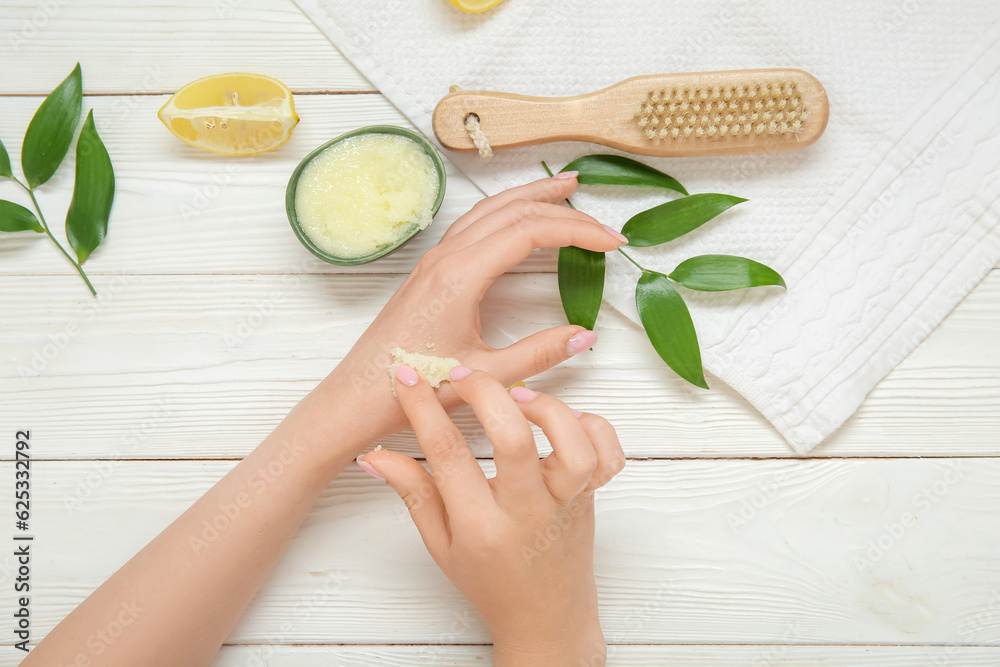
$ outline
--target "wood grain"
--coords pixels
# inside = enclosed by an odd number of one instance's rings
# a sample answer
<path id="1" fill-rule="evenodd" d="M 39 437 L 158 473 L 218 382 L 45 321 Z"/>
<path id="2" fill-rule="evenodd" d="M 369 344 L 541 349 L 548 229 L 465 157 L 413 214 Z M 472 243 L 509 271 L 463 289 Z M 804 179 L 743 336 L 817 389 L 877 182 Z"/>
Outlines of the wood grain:
<path id="1" fill-rule="evenodd" d="M 115 458 L 233 457 L 247 454 L 342 357 L 398 286 L 402 276 L 99 276 L 100 300 L 90 299 L 75 276 L 4 277 L 4 318 L 0 319 L 0 402 L 0 430 L 33 427 L 45 441 L 44 458 Z M 1000 320 L 1000 272 L 994 271 L 914 353 L 877 386 L 857 414 L 812 456 L 996 456 L 1000 423 L 1000 359 L 993 353 Z M 577 408 L 606 415 L 618 428 L 628 455 L 635 457 L 697 457 L 792 456 L 792 452 L 765 420 L 737 394 L 716 380 L 710 393 L 688 387 L 663 366 L 638 328 L 607 308 L 597 326 L 601 338 L 593 350 L 535 378 L 531 385 L 559 396 Z M 489 295 L 483 311 L 487 341 L 498 347 L 562 321 L 554 275 L 527 274 L 502 277 Z M 468 410 L 455 417 L 479 456 L 489 456 L 491 448 Z M 411 434 L 392 437 L 385 444 L 410 453 L 419 453 Z"/>
<path id="2" fill-rule="evenodd" d="M 995 667 L 1000 661 L 1000 648 L 989 647 L 939 646 L 914 647 L 873 645 L 865 646 L 798 646 L 779 644 L 748 646 L 690 645 L 612 645 L 607 667 L 649 667 L 653 665 L 669 665 L 673 667 L 731 667 L 735 665 L 752 665 L 762 667 L 808 667 L 849 665 L 853 667 L 911 667 L 922 664 L 955 667 Z M 484 667 L 492 662 L 492 650 L 490 646 L 420 645 L 399 646 L 387 645 L 342 646 L 281 646 L 264 644 L 249 646 L 225 646 L 212 667 L 370 667 L 375 664 L 391 667 Z M 15 667 L 24 657 L 15 652 L 0 652 L 0 667 Z"/>
<path id="3" fill-rule="evenodd" d="M 669 665 L 673 667 L 731 667 L 735 665 L 752 665 L 756 667 L 805 667 L 847 665 L 854 667 L 911 667 L 922 664 L 955 667 L 993 667 L 1000 662 L 1000 648 L 987 647 L 795 646 L 780 644 L 769 646 L 644 646 L 628 645 L 612 646 L 607 667 L 644 667 Z M 226 647 L 216 663 L 215 667 L 297 667 L 369 667 L 373 664 L 404 667 L 415 665 L 442 667 L 482 667 L 491 663 L 492 653 L 489 647 L 424 646 L 310 647 L 262 647 Z M 267 657 L 267 663 L 255 662 L 263 656 Z"/>
<path id="4" fill-rule="evenodd" d="M 994 644 L 1000 641 L 1000 570 L 1000 460 L 968 459 L 963 462 L 937 460 L 633 461 L 598 497 L 595 567 L 605 634 L 613 644 Z M 230 643 L 323 644 L 478 644 L 490 642 L 484 624 L 431 561 L 399 498 L 391 489 L 352 466 L 325 491 L 298 535 L 230 639 Z M 37 462 L 33 467 L 32 530 L 45 539 L 35 541 L 32 618 L 39 638 L 92 590 L 234 465 L 229 461 L 128 461 L 111 464 L 105 476 L 92 462 Z M 0 465 L 5 488 L 12 484 L 12 463 Z M 12 596 L 1 596 L 0 613 L 10 619 Z M 11 577 L 12 555 L 3 564 Z M 82 483 L 89 494 L 73 495 Z"/>
<path id="5" fill-rule="evenodd" d="M 86 94 L 171 93 L 192 80 L 217 73 L 247 70 L 276 77 L 297 92 L 375 91 L 371 84 L 348 62 L 291 0 L 173 0 L 168 4 L 151 0 L 136 0 L 124 3 L 102 0 L 83 2 L 52 0 L 48 2 L 6 3 L 0 11 L 0 51 L 3 55 L 3 75 L 0 79 L 0 94 L 47 94 L 66 76 L 79 59 L 82 66 Z"/>

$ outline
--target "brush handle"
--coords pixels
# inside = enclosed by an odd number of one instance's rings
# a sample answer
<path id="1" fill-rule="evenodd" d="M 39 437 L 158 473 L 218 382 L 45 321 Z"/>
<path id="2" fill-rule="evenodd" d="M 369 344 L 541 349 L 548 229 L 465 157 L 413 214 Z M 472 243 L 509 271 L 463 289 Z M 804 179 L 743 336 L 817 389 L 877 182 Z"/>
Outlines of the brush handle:
<path id="1" fill-rule="evenodd" d="M 482 130 L 494 149 L 531 145 L 555 141 L 584 141 L 643 155 L 672 157 L 746 154 L 780 152 L 802 148 L 814 142 L 826 127 L 829 110 L 825 91 L 819 81 L 805 71 L 794 69 L 767 69 L 644 76 L 634 77 L 599 91 L 574 97 L 550 98 L 489 91 L 460 91 L 447 95 L 438 102 L 433 115 L 433 127 L 439 141 L 447 148 L 458 151 L 477 150 L 465 128 L 465 119 L 470 113 L 478 116 Z M 650 140 L 636 122 L 635 113 L 651 88 L 700 84 L 736 85 L 762 78 L 770 80 L 794 79 L 809 107 L 809 117 L 799 134 L 734 136 L 716 137 L 712 139 Z"/>

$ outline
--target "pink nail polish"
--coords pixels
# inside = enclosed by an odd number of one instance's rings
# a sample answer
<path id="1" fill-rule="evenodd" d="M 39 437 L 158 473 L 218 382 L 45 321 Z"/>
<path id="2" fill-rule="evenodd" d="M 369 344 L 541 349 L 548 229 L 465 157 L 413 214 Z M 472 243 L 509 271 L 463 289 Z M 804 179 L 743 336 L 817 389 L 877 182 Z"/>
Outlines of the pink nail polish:
<path id="1" fill-rule="evenodd" d="M 449 371 L 449 377 L 451 381 L 459 381 L 471 374 L 473 370 L 467 367 L 461 366 L 456 366 Z"/>
<path id="2" fill-rule="evenodd" d="M 395 375 L 397 380 L 402 384 L 406 386 L 414 386 L 419 381 L 419 377 L 414 369 L 406 365 L 401 364 L 396 367 Z"/>
<path id="3" fill-rule="evenodd" d="M 582 412 L 576 409 L 572 409 L 572 412 L 576 418 L 580 419 L 583 415 L 583 413 Z"/>
<path id="4" fill-rule="evenodd" d="M 575 334 L 567 343 L 567 350 L 569 355 L 573 356 L 591 348 L 597 342 L 597 334 L 589 329 Z"/>
<path id="5" fill-rule="evenodd" d="M 567 171 L 558 173 L 551 178 L 555 179 L 575 179 L 579 175 L 579 171 Z"/>
<path id="6" fill-rule="evenodd" d="M 628 239 L 622 234 L 616 230 L 611 227 L 607 225 L 602 224 L 602 227 L 611 235 L 618 240 L 626 244 L 628 243 Z"/>
<path id="7" fill-rule="evenodd" d="M 373 477 L 380 479 L 385 479 L 384 475 L 383 475 L 369 463 L 358 458 L 356 461 L 359 466 L 367 473 Z"/>
<path id="8" fill-rule="evenodd" d="M 524 386 L 515 386 L 510 391 L 510 395 L 517 403 L 526 403 L 530 402 L 536 398 L 538 394 Z"/>

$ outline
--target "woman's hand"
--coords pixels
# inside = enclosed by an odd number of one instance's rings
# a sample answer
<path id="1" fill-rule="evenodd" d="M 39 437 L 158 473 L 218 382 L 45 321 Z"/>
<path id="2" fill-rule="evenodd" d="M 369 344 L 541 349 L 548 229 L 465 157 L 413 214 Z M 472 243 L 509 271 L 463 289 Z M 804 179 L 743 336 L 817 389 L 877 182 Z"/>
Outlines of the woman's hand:
<path id="1" fill-rule="evenodd" d="M 417 436 L 432 472 L 407 456 L 386 450 L 371 451 L 357 460 L 371 474 L 382 477 L 403 498 L 429 552 L 447 576 L 482 614 L 494 636 L 494 665 L 604 665 L 605 645 L 599 622 L 593 568 L 594 516 L 593 491 L 606 483 L 624 467 L 625 458 L 613 427 L 602 417 L 573 410 L 556 398 L 517 386 L 508 393 L 503 383 L 486 373 L 459 366 L 451 371 L 452 390 L 474 409 L 494 447 L 496 476 L 488 480 L 427 381 L 407 366 L 399 366 L 396 385 L 399 401 Z M 551 455 L 540 461 L 529 421 L 540 426 L 554 449 Z"/>
<path id="2" fill-rule="evenodd" d="M 482 200 L 450 227 L 439 244 L 426 253 L 383 310 L 331 375 L 295 410 L 310 415 L 304 421 L 319 428 L 320 439 L 348 441 L 352 459 L 372 441 L 406 427 L 406 423 L 387 376 L 392 347 L 443 357 L 454 357 L 492 374 L 507 384 L 535 375 L 592 346 L 597 335 L 581 327 L 568 325 L 542 331 L 502 349 L 494 349 L 483 342 L 479 306 L 484 295 L 496 278 L 515 266 L 536 248 L 574 245 L 596 251 L 613 251 L 625 242 L 624 237 L 585 214 L 559 204 L 576 189 L 575 172 L 566 172 L 556 177 L 537 181 Z M 461 402 L 446 384 L 439 391 L 440 402 L 450 409 Z M 345 430 L 345 423 L 365 426 L 364 434 Z"/>

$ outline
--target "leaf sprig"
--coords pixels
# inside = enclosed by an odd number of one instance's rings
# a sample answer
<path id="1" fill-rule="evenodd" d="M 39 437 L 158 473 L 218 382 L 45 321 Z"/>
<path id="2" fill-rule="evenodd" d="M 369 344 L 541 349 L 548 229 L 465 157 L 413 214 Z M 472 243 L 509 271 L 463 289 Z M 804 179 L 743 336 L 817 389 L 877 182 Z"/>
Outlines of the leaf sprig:
<path id="1" fill-rule="evenodd" d="M 642 325 L 654 349 L 668 366 L 689 383 L 707 389 L 696 330 L 689 310 L 675 283 L 697 291 L 723 291 L 770 285 L 786 286 L 782 277 L 771 268 L 747 258 L 728 255 L 701 255 L 684 260 L 667 275 L 642 266 L 620 247 L 619 251 L 641 272 L 636 287 L 635 298 Z M 730 208 L 746 201 L 742 198 L 716 193 L 690 194 L 676 179 L 645 164 L 617 155 L 589 155 L 574 160 L 559 171 L 579 171 L 578 182 L 585 185 L 617 185 L 663 189 L 675 192 L 682 196 L 636 214 L 621 228 L 630 246 L 647 247 L 666 243 L 691 232 Z M 558 283 L 563 308 L 570 323 L 593 329 L 600 309 L 604 286 L 606 262 L 605 254 L 571 246 L 560 249 L 558 263 Z M 543 161 L 542 166 L 551 177 L 553 173 Z"/>
<path id="2" fill-rule="evenodd" d="M 66 217 L 65 227 L 67 240 L 77 256 L 75 260 L 53 235 L 42 213 L 35 193 L 37 188 L 50 180 L 59 168 L 72 145 L 82 110 L 82 72 L 79 64 L 44 100 L 30 122 L 22 142 L 21 165 L 25 183 L 14 176 L 8 152 L 0 140 L 0 178 L 10 179 L 24 190 L 33 204 L 34 212 L 14 202 L 0 200 L 0 232 L 32 231 L 46 234 L 78 272 L 94 296 L 96 291 L 81 266 L 105 238 L 115 190 L 115 176 L 108 153 L 97 132 L 92 109 L 88 114 L 76 145 L 76 158 L 74 192 Z"/>

